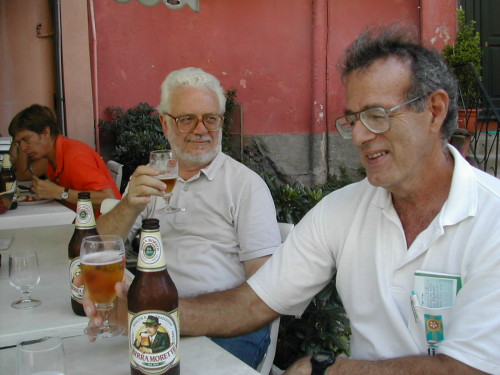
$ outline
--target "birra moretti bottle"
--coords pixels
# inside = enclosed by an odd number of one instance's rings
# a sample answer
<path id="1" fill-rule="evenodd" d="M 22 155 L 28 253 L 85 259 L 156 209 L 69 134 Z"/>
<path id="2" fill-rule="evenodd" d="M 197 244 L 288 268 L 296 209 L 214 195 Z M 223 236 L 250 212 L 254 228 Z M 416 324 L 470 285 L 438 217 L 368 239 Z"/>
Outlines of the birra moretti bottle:
<path id="1" fill-rule="evenodd" d="M 179 352 L 178 350 L 180 335 L 178 307 L 178 295 L 177 290 L 167 270 L 166 257 L 162 244 L 158 219 L 145 219 L 142 223 L 142 227 L 136 275 L 128 291 L 128 302 L 129 346 L 131 374 L 153 374 L 157 375 L 161 374 L 176 375 L 180 374 Z"/>
<path id="2" fill-rule="evenodd" d="M 71 305 L 74 313 L 81 316 L 85 316 L 85 314 L 82 303 L 84 290 L 84 285 L 75 285 L 74 279 L 81 274 L 80 265 L 80 248 L 83 238 L 88 236 L 97 235 L 96 223 L 92 204 L 89 192 L 78 192 L 78 198 L 77 211 L 76 215 L 74 232 L 68 246 L 69 270 L 71 297 Z"/>

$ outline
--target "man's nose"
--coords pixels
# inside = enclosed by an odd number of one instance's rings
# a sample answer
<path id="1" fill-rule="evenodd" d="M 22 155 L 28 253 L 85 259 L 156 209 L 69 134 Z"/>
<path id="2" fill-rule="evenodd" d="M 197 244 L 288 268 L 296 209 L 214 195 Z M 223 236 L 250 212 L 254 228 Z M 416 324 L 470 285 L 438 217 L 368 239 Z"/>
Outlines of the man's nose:
<path id="1" fill-rule="evenodd" d="M 376 134 L 372 132 L 364 125 L 360 119 L 357 119 L 354 124 L 352 128 L 352 141 L 354 145 L 360 145 L 374 138 L 375 138 Z"/>
<path id="2" fill-rule="evenodd" d="M 204 123 L 203 124 L 203 119 L 197 118 L 196 121 L 197 121 L 196 125 L 193 130 L 193 132 L 198 133 L 207 133 L 208 131 L 208 130 Z M 200 125 L 201 122 L 201 127 Z"/>

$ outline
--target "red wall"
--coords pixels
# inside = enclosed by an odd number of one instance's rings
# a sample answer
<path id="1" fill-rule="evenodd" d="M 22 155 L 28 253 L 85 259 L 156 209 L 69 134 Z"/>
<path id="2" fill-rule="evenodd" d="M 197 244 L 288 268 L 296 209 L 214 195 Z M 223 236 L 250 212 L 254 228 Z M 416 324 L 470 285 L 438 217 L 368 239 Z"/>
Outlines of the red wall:
<path id="1" fill-rule="evenodd" d="M 222 0 L 212 1 L 200 0 L 201 12 L 196 14 L 187 6 L 179 10 L 171 10 L 161 3 L 153 7 L 147 7 L 134 0 L 126 4 L 109 1 L 95 1 L 98 54 L 99 114 L 109 105 L 132 106 L 144 101 L 154 105 L 158 104 L 160 92 L 159 86 L 169 71 L 188 66 L 200 67 L 217 76 L 225 88 L 236 88 L 239 102 L 243 103 L 245 132 L 252 134 L 302 132 L 309 119 L 310 71 L 311 3 L 303 0 L 272 1 Z"/>
<path id="2" fill-rule="evenodd" d="M 160 3 L 152 7 L 147 7 L 134 0 L 124 4 L 109 0 L 94 2 L 97 36 L 98 105 L 100 118 L 107 106 L 131 107 L 143 101 L 157 106 L 160 94 L 159 86 L 169 71 L 188 66 L 198 66 L 216 75 L 226 89 L 236 87 L 239 102 L 243 104 L 244 134 L 316 133 L 334 129 L 333 120 L 343 112 L 343 91 L 336 66 L 338 58 L 345 48 L 366 25 L 403 21 L 413 25 L 421 32 L 424 43 L 442 47 L 443 30 L 454 30 L 454 0 L 266 0 L 200 0 L 200 13 L 195 13 L 187 6 L 179 10 L 172 10 Z"/>

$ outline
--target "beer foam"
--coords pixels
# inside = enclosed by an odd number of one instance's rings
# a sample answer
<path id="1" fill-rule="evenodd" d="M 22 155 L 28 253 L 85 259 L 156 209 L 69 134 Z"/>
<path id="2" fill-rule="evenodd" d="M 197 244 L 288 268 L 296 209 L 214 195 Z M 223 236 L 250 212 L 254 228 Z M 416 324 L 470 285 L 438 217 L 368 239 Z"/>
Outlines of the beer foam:
<path id="1" fill-rule="evenodd" d="M 122 260 L 122 256 L 118 252 L 111 250 L 103 250 L 105 251 L 95 253 L 85 254 L 85 256 L 81 258 L 81 263 L 87 264 L 98 265 L 105 265 L 115 263 Z"/>

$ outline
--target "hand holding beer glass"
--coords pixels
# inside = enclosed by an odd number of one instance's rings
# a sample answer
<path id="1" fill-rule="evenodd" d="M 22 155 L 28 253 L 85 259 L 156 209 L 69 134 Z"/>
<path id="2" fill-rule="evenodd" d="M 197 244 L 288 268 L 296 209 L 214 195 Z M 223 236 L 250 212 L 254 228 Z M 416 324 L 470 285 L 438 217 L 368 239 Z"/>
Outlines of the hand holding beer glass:
<path id="1" fill-rule="evenodd" d="M 155 150 L 150 153 L 149 165 L 154 168 L 160 170 L 160 175 L 156 176 L 155 177 L 167 185 L 163 198 L 166 206 L 159 211 L 162 213 L 174 213 L 179 211 L 179 208 L 170 207 L 170 201 L 174 187 L 178 177 L 178 162 L 173 151 L 169 150 Z"/>
<path id="2" fill-rule="evenodd" d="M 121 334 L 124 330 L 124 328 L 109 322 L 109 312 L 113 307 L 116 296 L 115 287 L 115 283 L 123 281 L 125 265 L 125 252 L 122 238 L 118 236 L 108 235 L 98 235 L 83 238 L 80 253 L 80 265 L 86 291 L 91 300 L 96 304 L 97 311 L 103 315 L 103 323 L 101 327 L 90 326 L 85 329 L 85 333 L 92 337 L 110 337 Z"/>

